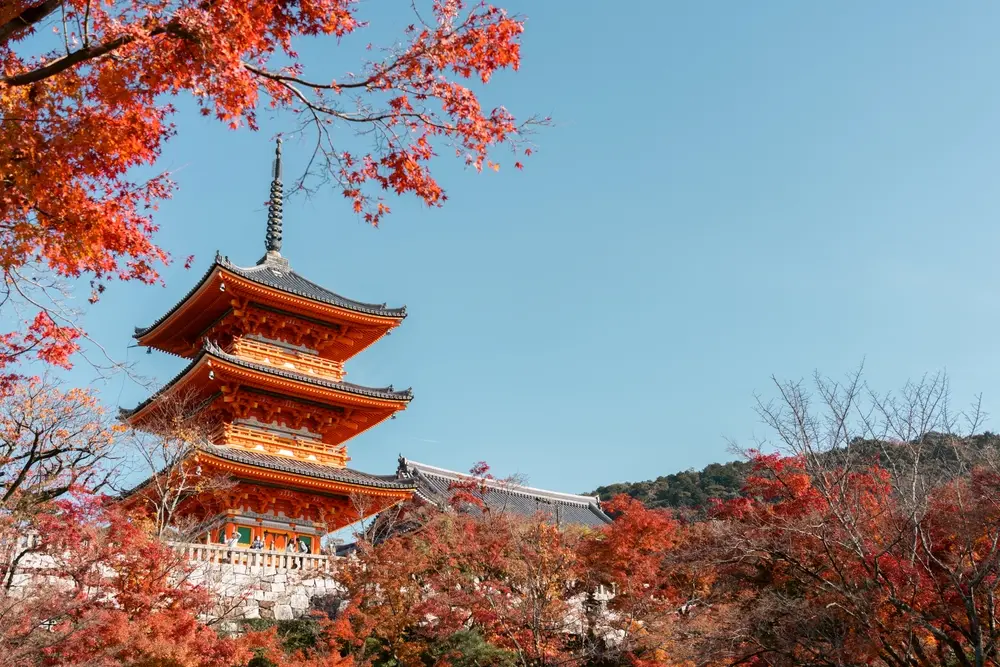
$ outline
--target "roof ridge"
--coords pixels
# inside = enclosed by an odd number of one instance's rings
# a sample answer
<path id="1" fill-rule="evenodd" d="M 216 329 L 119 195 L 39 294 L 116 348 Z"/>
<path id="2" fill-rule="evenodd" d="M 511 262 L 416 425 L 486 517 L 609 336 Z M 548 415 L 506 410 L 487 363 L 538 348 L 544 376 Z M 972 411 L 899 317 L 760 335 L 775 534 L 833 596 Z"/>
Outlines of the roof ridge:
<path id="1" fill-rule="evenodd" d="M 250 267 L 239 266 L 226 257 L 222 266 L 232 271 L 253 274 L 262 273 L 266 270 L 278 270 L 291 275 L 311 287 L 319 291 L 330 295 L 344 302 L 344 305 L 350 304 L 375 311 L 400 311 L 405 316 L 406 307 L 389 308 L 385 302 L 380 304 L 362 301 L 346 297 L 311 280 L 293 269 L 288 259 L 282 256 L 275 257 L 272 253 L 267 253 L 259 262 Z"/>
<path id="2" fill-rule="evenodd" d="M 290 269 L 290 271 L 296 275 L 299 279 L 308 284 L 319 289 L 334 293 L 332 290 L 325 288 L 301 274 Z M 350 300 L 360 304 L 374 308 L 384 309 L 382 310 L 388 309 L 387 303 L 384 302 L 380 304 L 368 302 L 365 302 L 353 299 L 348 299 Z M 338 294 L 341 298 L 345 299 L 349 298 Z M 405 306 L 401 307 L 405 309 Z"/>
<path id="3" fill-rule="evenodd" d="M 594 505 L 600 505 L 599 497 L 567 493 L 532 487 L 511 482 L 505 484 L 504 480 L 490 479 L 485 481 L 489 486 L 498 487 L 505 491 L 516 493 L 524 496 L 533 497 L 537 494 L 552 498 L 578 502 L 581 506 Z M 480 479 L 471 475 L 406 459 L 407 464 L 413 466 L 419 470 L 432 473 L 437 472 L 453 478 L 457 481 L 474 480 Z"/>

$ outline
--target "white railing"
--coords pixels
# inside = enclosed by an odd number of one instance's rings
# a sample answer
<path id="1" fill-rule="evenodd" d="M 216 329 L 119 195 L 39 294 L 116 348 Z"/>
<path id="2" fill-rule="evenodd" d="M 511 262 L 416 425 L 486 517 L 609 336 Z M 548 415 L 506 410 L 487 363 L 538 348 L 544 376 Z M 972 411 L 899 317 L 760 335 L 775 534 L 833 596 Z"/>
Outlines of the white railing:
<path id="1" fill-rule="evenodd" d="M 333 557 L 325 554 L 306 554 L 267 550 L 256 550 L 243 547 L 231 547 L 224 545 L 171 542 L 170 546 L 176 551 L 192 561 L 219 564 L 231 564 L 280 570 L 291 570 L 327 572 L 333 568 Z"/>

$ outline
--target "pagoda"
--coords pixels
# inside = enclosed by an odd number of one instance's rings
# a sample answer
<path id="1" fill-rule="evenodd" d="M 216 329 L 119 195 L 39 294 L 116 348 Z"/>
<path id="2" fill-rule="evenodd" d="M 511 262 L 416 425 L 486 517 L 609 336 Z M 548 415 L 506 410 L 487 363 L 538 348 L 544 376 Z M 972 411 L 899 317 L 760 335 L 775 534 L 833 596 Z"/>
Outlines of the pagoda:
<path id="1" fill-rule="evenodd" d="M 373 388 L 345 382 L 344 363 L 399 326 L 406 315 L 405 309 L 359 302 L 336 294 L 302 277 L 280 253 L 282 242 L 281 140 L 277 143 L 265 239 L 266 254 L 252 267 L 240 267 L 219 254 L 200 281 L 168 312 L 151 325 L 134 331 L 138 344 L 190 360 L 186 367 L 160 390 L 134 409 L 122 411 L 122 419 L 133 427 L 156 433 L 163 405 L 183 397 L 185 409 L 202 426 L 204 437 L 193 443 L 182 465 L 200 477 L 229 480 L 224 486 L 186 498 L 177 513 L 202 526 L 201 540 L 214 543 L 230 540 L 237 532 L 244 547 L 260 536 L 268 549 L 283 549 L 288 541 L 297 537 L 318 554 L 321 536 L 411 497 L 415 483 L 392 476 L 376 476 L 348 468 L 347 441 L 405 409 L 412 397 L 410 389 Z M 130 502 L 141 502 L 148 487 L 141 485 L 129 495 Z"/>

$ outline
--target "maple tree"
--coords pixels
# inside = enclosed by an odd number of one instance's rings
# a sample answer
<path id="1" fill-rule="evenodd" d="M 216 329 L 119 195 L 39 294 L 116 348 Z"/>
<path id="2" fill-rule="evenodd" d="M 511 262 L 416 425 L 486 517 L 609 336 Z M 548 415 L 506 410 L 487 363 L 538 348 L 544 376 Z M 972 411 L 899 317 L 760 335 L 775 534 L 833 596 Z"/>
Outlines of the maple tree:
<path id="1" fill-rule="evenodd" d="M 167 546 L 152 538 L 143 527 L 107 503 L 106 497 L 78 496 L 70 501 L 56 501 L 49 511 L 36 514 L 31 525 L 40 537 L 32 549 L 35 567 L 41 567 L 45 577 L 33 580 L 32 585 L 15 591 L 8 583 L 0 594 L 0 631 L 5 649 L 0 656 L 2 665 L 161 665 L 230 667 L 250 661 L 255 649 L 273 650 L 273 636 L 255 633 L 242 638 L 224 638 L 198 618 L 215 604 L 209 590 L 188 581 L 189 566 Z"/>
<path id="2" fill-rule="evenodd" d="M 123 432 L 121 425 L 111 422 L 92 394 L 78 389 L 64 390 L 50 380 L 39 378 L 16 383 L 12 391 L 0 395 L 0 633 L 5 650 L 0 655 L 0 665 L 230 665 L 247 662 L 257 649 L 275 654 L 274 636 L 254 634 L 238 639 L 221 637 L 202 615 L 218 613 L 220 601 L 204 584 L 193 584 L 190 565 L 158 538 L 149 521 L 108 497 L 94 494 L 109 485 L 120 463 L 112 449 Z"/>
<path id="3" fill-rule="evenodd" d="M 717 516 L 728 526 L 714 556 L 723 565 L 718 574 L 732 603 L 728 614 L 720 615 L 719 633 L 740 642 L 723 641 L 715 648 L 736 659 L 779 664 L 853 664 L 918 665 L 941 664 L 984 665 L 996 663 L 998 646 L 996 589 L 1000 572 L 1000 514 L 1000 479 L 994 470 L 982 469 L 934 488 L 925 498 L 926 512 L 912 513 L 893 491 L 890 470 L 876 466 L 847 473 L 833 469 L 817 474 L 809 473 L 800 457 L 761 456 L 747 486 L 748 498 L 722 504 Z M 838 476 L 836 496 L 827 493 L 826 488 Z"/>
<path id="4" fill-rule="evenodd" d="M 947 381 L 940 376 L 906 386 L 898 396 L 871 393 L 855 374 L 842 384 L 816 378 L 820 410 L 813 408 L 812 395 L 799 384 L 780 384 L 781 402 L 761 406 L 761 413 L 786 445 L 785 454 L 757 455 L 742 498 L 720 503 L 714 517 L 723 526 L 713 549 L 719 568 L 715 593 L 727 602 L 716 616 L 716 633 L 703 649 L 722 658 L 759 664 L 879 664 L 897 666 L 941 664 L 981 665 L 996 664 L 998 645 L 996 592 L 1000 562 L 1000 487 L 996 464 L 987 451 L 971 447 L 948 403 Z M 943 464 L 934 469 L 920 465 L 933 451 Z M 980 421 L 977 403 L 965 416 L 973 429 Z"/>
<path id="5" fill-rule="evenodd" d="M 609 613 L 593 617 L 588 627 L 588 638 L 594 654 L 607 664 L 645 665 L 650 664 L 682 664 L 691 653 L 679 639 L 697 630 L 698 616 L 688 613 L 701 603 L 711 589 L 715 570 L 694 550 L 700 526 L 683 525 L 666 510 L 650 509 L 629 496 L 619 495 L 604 504 L 604 508 L 616 520 L 602 530 L 589 533 L 583 541 L 580 550 L 587 591 L 613 591 L 607 603 Z"/>
<path id="6" fill-rule="evenodd" d="M 549 516 L 518 517 L 490 495 L 504 490 L 483 463 L 451 488 L 452 500 L 437 507 L 417 500 L 370 523 L 354 558 L 339 561 L 335 574 L 344 595 L 324 606 L 309 643 L 283 647 L 276 632 L 222 635 L 206 619 L 219 616 L 224 600 L 205 583 L 193 583 L 190 563 L 156 537 L 171 520 L 85 493 L 105 480 L 102 466 L 109 442 L 117 436 L 86 392 L 65 392 L 42 381 L 23 384 L 0 399 L 0 423 L 8 454 L 2 479 L 11 493 L 0 509 L 0 542 L 7 550 L 0 590 L 0 632 L 6 648 L 0 664 L 305 666 L 309 667 L 574 665 L 582 667 L 669 665 L 875 665 L 914 667 L 944 664 L 983 667 L 1000 662 L 1000 464 L 993 449 L 963 436 L 943 378 L 937 376 L 884 397 L 866 389 L 857 374 L 843 384 L 817 378 L 818 404 L 801 384 L 779 384 L 780 402 L 759 405 L 761 414 L 780 439 L 780 453 L 751 452 L 750 471 L 740 497 L 719 501 L 705 514 L 670 514 L 621 495 L 603 504 L 615 521 L 591 531 L 552 523 Z M 157 438 L 197 439 L 197 424 L 165 406 Z M 979 425 L 978 403 L 965 416 L 970 430 Z"/>
<path id="7" fill-rule="evenodd" d="M 112 447 L 122 428 L 110 420 L 94 395 L 82 389 L 63 390 L 51 381 L 37 378 L 15 384 L 11 392 L 0 395 L 0 512 L 8 519 L 20 517 L 76 488 L 97 491 L 109 480 L 106 462 L 114 456 Z"/>
<path id="8" fill-rule="evenodd" d="M 996 591 L 1000 583 L 1000 465 L 991 450 L 962 435 L 980 424 L 978 402 L 964 414 L 949 407 L 947 379 L 937 375 L 882 396 L 865 387 L 858 373 L 842 383 L 816 378 L 818 401 L 799 383 L 779 383 L 779 402 L 759 404 L 762 417 L 780 439 L 779 453 L 750 452 L 750 471 L 740 497 L 719 501 L 705 514 L 675 516 L 621 495 L 603 505 L 616 520 L 601 529 L 581 533 L 557 529 L 542 518 L 513 518 L 478 501 L 490 490 L 482 475 L 455 486 L 455 501 L 448 510 L 403 517 L 404 529 L 373 545 L 363 545 L 359 560 L 344 573 L 351 604 L 328 627 L 327 651 L 337 648 L 361 665 L 451 665 L 466 658 L 454 638 L 476 637 L 464 650 L 486 645 L 498 651 L 478 664 L 664 665 L 876 665 L 911 667 L 947 664 L 978 667 L 1000 663 L 1000 629 Z"/>
<path id="9" fill-rule="evenodd" d="M 25 526 L 30 526 L 39 513 L 47 511 L 52 502 L 76 490 L 100 490 L 110 481 L 110 461 L 114 459 L 113 445 L 122 428 L 111 422 L 93 395 L 81 389 L 63 390 L 51 380 L 36 378 L 13 384 L 6 392 L 0 392 L 0 585 L 9 585 L 21 559 L 28 555 L 31 545 L 24 540 Z"/>
<path id="10" fill-rule="evenodd" d="M 502 145 L 531 154 L 520 143 L 528 128 L 544 118 L 518 122 L 505 108 L 484 109 L 474 91 L 501 69 L 518 69 L 523 21 L 497 7 L 454 0 L 435 0 L 426 7 L 413 6 L 413 23 L 395 45 L 370 49 L 371 59 L 335 78 L 309 78 L 295 48 L 300 40 L 314 38 L 340 40 L 367 26 L 354 0 L 251 0 L 184 0 L 176 1 L 14 0 L 0 8 L 0 268 L 3 274 L 0 304 L 18 305 L 24 318 L 21 330 L 0 336 L 0 370 L 30 354 L 64 366 L 80 347 L 80 330 L 59 291 L 59 279 L 91 278 L 95 301 L 110 279 L 156 282 L 158 268 L 170 258 L 154 241 L 156 207 L 175 188 L 167 173 L 136 181 L 137 168 L 155 166 L 165 143 L 174 133 L 172 97 L 186 92 L 227 127 L 256 129 L 261 107 L 288 112 L 315 133 L 315 149 L 299 187 L 315 178 L 336 184 L 362 218 L 375 226 L 390 210 L 382 193 L 414 195 L 429 205 L 440 206 L 447 197 L 428 167 L 438 151 L 446 148 L 475 169 L 499 167 L 491 152 Z"/>
<path id="11" fill-rule="evenodd" d="M 489 493 L 499 493 L 510 480 L 496 480 L 485 463 L 478 463 L 464 479 L 452 483 L 443 508 L 416 499 L 390 512 L 385 512 L 361 534 L 355 556 L 342 564 L 336 580 L 344 586 L 347 607 L 328 627 L 323 644 L 328 652 L 349 657 L 358 665 L 540 665 L 577 663 L 580 650 L 577 630 L 582 622 L 581 605 L 573 603 L 578 594 L 576 546 L 579 540 L 579 532 L 561 530 L 541 517 L 525 518 L 504 511 L 503 505 L 490 504 Z"/>
<path id="12" fill-rule="evenodd" d="M 185 503 L 199 496 L 209 496 L 227 491 L 235 487 L 235 481 L 228 476 L 203 470 L 194 458 L 199 444 L 209 441 L 215 424 L 202 412 L 197 409 L 200 402 L 196 396 L 176 392 L 171 395 L 160 397 L 151 411 L 141 430 L 129 426 L 119 441 L 147 476 L 140 486 L 122 490 L 123 504 L 130 511 L 151 521 L 153 534 L 161 538 L 170 538 L 179 541 L 193 541 L 206 531 L 204 520 L 182 512 Z"/>
<path id="13" fill-rule="evenodd" d="M 482 462 L 464 478 L 451 484 L 450 497 L 440 508 L 417 500 L 374 525 L 359 544 L 355 559 L 346 562 L 336 577 L 345 587 L 348 606 L 327 628 L 326 649 L 338 648 L 359 665 L 619 665 L 665 664 L 677 632 L 676 610 L 682 604 L 695 568 L 674 567 L 672 561 L 683 530 L 666 512 L 647 509 L 628 498 L 615 498 L 607 507 L 619 517 L 615 523 L 597 531 L 555 524 L 544 513 L 530 518 L 506 511 L 503 502 L 490 496 L 504 491 L 506 480 L 496 480 Z"/>
<path id="14" fill-rule="evenodd" d="M 377 545 L 363 545 L 356 559 L 348 563 L 337 577 L 346 588 L 350 604 L 336 623 L 333 634 L 359 664 L 448 664 L 457 658 L 460 645 L 477 645 L 476 639 L 493 648 L 487 664 L 551 665 L 573 663 L 573 631 L 582 622 L 572 602 L 577 593 L 575 535 L 541 521 L 530 521 L 503 514 L 433 513 L 416 529 L 393 537 Z"/>

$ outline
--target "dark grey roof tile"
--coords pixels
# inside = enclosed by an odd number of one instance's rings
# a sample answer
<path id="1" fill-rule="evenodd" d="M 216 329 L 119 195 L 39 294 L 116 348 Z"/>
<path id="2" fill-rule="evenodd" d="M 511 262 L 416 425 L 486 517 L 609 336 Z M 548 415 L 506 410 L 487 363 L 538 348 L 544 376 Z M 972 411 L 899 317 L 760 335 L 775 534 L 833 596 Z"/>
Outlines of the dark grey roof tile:
<path id="1" fill-rule="evenodd" d="M 247 268 L 237 266 L 225 258 L 217 258 L 217 263 L 224 268 L 248 280 L 289 293 L 358 312 L 382 317 L 401 318 L 406 317 L 406 307 L 389 308 L 384 304 L 374 304 L 357 301 L 339 295 L 305 278 L 292 270 L 288 261 L 269 252 L 257 265 Z"/>
<path id="2" fill-rule="evenodd" d="M 255 363 L 225 352 L 212 342 L 206 341 L 204 347 L 190 363 L 160 389 L 133 409 L 120 409 L 120 416 L 126 418 L 138 412 L 160 396 L 185 375 L 206 355 L 214 357 L 233 364 L 261 372 L 357 395 L 373 398 L 398 401 L 412 401 L 413 394 L 411 389 L 395 390 L 392 385 L 382 388 L 373 388 L 346 382 L 339 382 L 264 364 Z"/>
<path id="3" fill-rule="evenodd" d="M 217 254 L 215 260 L 204 275 L 178 303 L 152 324 L 146 327 L 135 327 L 134 337 L 139 338 L 147 334 L 162 323 L 192 296 L 211 275 L 216 268 L 220 267 L 253 282 L 281 291 L 364 314 L 395 319 L 404 318 L 406 314 L 406 307 L 389 308 L 384 304 L 373 304 L 357 301 L 344 297 L 310 281 L 292 270 L 288 261 L 275 253 L 269 253 L 254 267 L 238 267 L 227 258 Z"/>
<path id="4" fill-rule="evenodd" d="M 486 481 L 486 490 L 481 499 L 491 512 L 504 512 L 521 516 L 534 516 L 540 513 L 554 523 L 595 527 L 610 523 L 611 519 L 600 508 L 597 498 L 551 491 L 497 481 Z M 402 479 L 411 479 L 417 481 L 416 494 L 426 501 L 438 506 L 447 505 L 454 492 L 455 484 L 475 480 L 470 476 L 401 458 L 397 476 Z"/>
<path id="5" fill-rule="evenodd" d="M 313 462 L 258 452 L 211 444 L 201 444 L 198 449 L 211 455 L 228 461 L 316 478 L 376 488 L 407 490 L 416 488 L 416 481 L 374 475 L 346 468 L 338 468 Z"/>
<path id="6" fill-rule="evenodd" d="M 378 399 L 410 401 L 413 396 L 411 388 L 396 391 L 392 385 L 381 388 L 373 388 L 346 382 L 329 380 L 287 369 L 249 361 L 238 356 L 227 353 L 212 342 L 206 341 L 205 346 L 205 352 L 215 357 L 243 367 L 275 375 L 337 390 Z"/>

